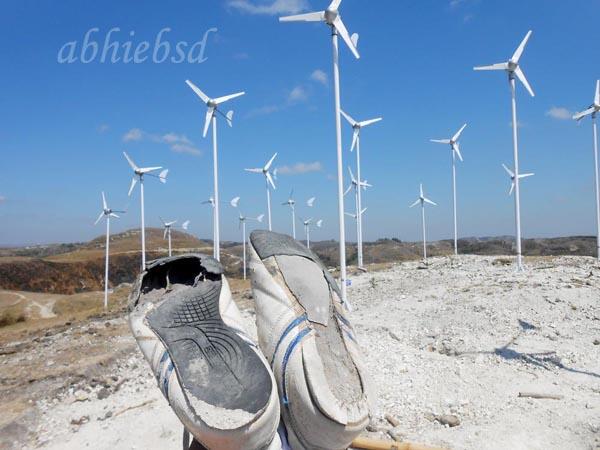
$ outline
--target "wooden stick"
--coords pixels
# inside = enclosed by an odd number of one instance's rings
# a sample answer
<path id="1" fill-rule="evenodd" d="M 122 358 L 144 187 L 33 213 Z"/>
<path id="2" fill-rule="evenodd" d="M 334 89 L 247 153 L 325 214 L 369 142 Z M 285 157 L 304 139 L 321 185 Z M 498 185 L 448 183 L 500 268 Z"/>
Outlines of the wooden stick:
<path id="1" fill-rule="evenodd" d="M 151 399 L 140 404 L 132 406 L 127 407 L 113 414 L 113 418 L 118 416 L 128 411 L 139 408 L 143 407 L 156 401 L 154 400 L 156 399 Z"/>
<path id="2" fill-rule="evenodd" d="M 419 444 L 404 442 L 393 442 L 376 440 L 360 437 L 352 441 L 351 448 L 365 450 L 445 450 L 437 447 L 431 447 Z"/>
<path id="3" fill-rule="evenodd" d="M 537 399 L 549 399 L 560 400 L 564 398 L 562 395 L 554 394 L 535 393 L 533 392 L 519 392 L 518 397 L 530 398 Z"/>

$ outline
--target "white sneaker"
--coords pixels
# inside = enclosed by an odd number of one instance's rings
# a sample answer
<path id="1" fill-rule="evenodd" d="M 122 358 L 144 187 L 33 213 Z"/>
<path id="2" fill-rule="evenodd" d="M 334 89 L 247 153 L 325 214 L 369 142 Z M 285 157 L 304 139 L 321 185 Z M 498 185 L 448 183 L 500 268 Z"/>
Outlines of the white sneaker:
<path id="1" fill-rule="evenodd" d="M 279 388 L 282 416 L 288 432 L 289 442 L 293 450 L 310 449 L 340 450 L 348 448 L 354 438 L 362 432 L 370 420 L 370 406 L 366 379 L 355 334 L 347 317 L 347 312 L 342 303 L 339 288 L 327 270 L 311 251 L 289 236 L 263 231 L 255 231 L 250 236 L 251 274 L 253 293 L 256 303 L 256 316 L 260 348 L 271 365 Z"/>
<path id="2" fill-rule="evenodd" d="M 187 430 L 208 450 L 238 450 L 281 449 L 277 432 L 280 413 L 276 384 L 268 363 L 255 344 L 245 331 L 239 311 L 232 299 L 231 293 L 221 265 L 215 259 L 202 255 L 184 255 L 155 261 L 139 276 L 130 296 L 129 321 L 131 329 L 143 354 L 148 362 L 166 399 Z"/>

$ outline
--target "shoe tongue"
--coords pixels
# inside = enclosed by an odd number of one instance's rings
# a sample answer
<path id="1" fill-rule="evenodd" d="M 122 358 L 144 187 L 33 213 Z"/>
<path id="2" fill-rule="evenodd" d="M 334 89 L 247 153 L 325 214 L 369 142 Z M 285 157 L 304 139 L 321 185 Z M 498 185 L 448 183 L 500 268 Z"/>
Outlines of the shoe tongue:
<path id="1" fill-rule="evenodd" d="M 322 268 L 313 261 L 301 256 L 280 255 L 275 257 L 280 270 L 285 281 L 290 290 L 305 310 L 309 321 L 324 325 L 328 325 L 329 313 L 331 299 L 329 287 L 324 275 Z"/>

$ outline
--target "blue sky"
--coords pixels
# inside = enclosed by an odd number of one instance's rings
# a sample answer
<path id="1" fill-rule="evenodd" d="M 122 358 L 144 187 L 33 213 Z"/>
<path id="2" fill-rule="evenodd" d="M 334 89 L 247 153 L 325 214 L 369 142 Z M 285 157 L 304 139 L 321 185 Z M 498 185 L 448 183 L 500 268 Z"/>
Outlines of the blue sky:
<path id="1" fill-rule="evenodd" d="M 267 212 L 263 180 L 242 170 L 263 164 L 275 151 L 280 153 L 275 165 L 281 168 L 274 200 L 274 228 L 289 233 L 289 211 L 280 205 L 294 186 L 299 203 L 316 194 L 318 200 L 312 211 L 299 204 L 299 215 L 324 219 L 324 228 L 310 233 L 314 240 L 337 236 L 335 158 L 331 78 L 331 48 L 328 30 L 321 24 L 279 24 L 277 15 L 327 7 L 327 0 L 279 0 L 106 2 L 7 0 L 0 18 L 1 89 L 0 94 L 0 141 L 3 175 L 0 179 L 0 245 L 87 240 L 103 233 L 102 227 L 92 225 L 100 209 L 100 190 L 105 190 L 112 206 L 130 212 L 114 225 L 115 232 L 139 225 L 139 193 L 126 197 L 131 175 L 121 152 L 125 150 L 141 165 L 162 165 L 171 169 L 167 185 L 147 180 L 147 224 L 158 227 L 159 217 L 192 221 L 191 231 L 202 238 L 212 236 L 210 209 L 200 204 L 212 191 L 211 141 L 200 136 L 206 109 L 183 82 L 188 77 L 213 97 L 245 89 L 247 95 L 230 103 L 236 112 L 234 128 L 219 127 L 221 193 L 224 200 L 240 195 L 243 213 L 251 215 Z M 600 75 L 596 30 L 600 9 L 599 0 L 566 2 L 539 0 L 494 2 L 479 0 L 345 0 L 340 11 L 349 30 L 360 33 L 361 60 L 356 61 L 344 46 L 341 50 L 342 106 L 359 120 L 383 115 L 384 121 L 362 132 L 363 175 L 375 186 L 363 198 L 368 210 L 365 225 L 366 240 L 390 236 L 412 241 L 420 238 L 419 211 L 408 209 L 423 181 L 427 195 L 440 205 L 427 211 L 430 237 L 449 238 L 452 230 L 450 151 L 427 140 L 448 137 L 467 121 L 461 147 L 465 162 L 458 167 L 460 236 L 513 234 L 513 200 L 507 196 L 509 184 L 500 163 L 512 164 L 509 91 L 504 73 L 473 73 L 472 66 L 507 60 L 529 28 L 534 32 L 521 63 L 537 95 L 532 99 L 518 86 L 521 168 L 537 175 L 522 182 L 523 235 L 533 237 L 594 233 L 592 140 L 589 120 L 578 126 L 567 116 L 591 103 L 595 81 Z M 124 63 L 122 48 L 119 62 L 58 63 L 59 49 L 74 40 L 78 59 L 86 32 L 102 49 L 107 32 L 117 26 L 109 42 L 153 43 L 161 29 L 173 52 L 177 42 L 198 43 L 207 34 L 202 63 Z M 240 240 L 235 211 L 223 206 L 222 237 Z M 351 129 L 343 125 L 345 165 L 355 163 L 349 149 Z M 349 239 L 354 240 L 354 225 L 348 222 Z"/>

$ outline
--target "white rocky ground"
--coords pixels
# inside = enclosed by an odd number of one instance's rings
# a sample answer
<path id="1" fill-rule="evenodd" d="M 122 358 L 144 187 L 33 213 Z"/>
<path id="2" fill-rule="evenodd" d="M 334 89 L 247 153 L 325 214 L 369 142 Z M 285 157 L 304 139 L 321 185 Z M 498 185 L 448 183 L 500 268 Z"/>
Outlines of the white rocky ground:
<path id="1" fill-rule="evenodd" d="M 503 258 L 464 256 L 455 259 L 435 258 L 427 270 L 420 270 L 417 263 L 399 264 L 388 270 L 356 276 L 349 292 L 355 309 L 352 315 L 379 397 L 379 407 L 369 436 L 390 440 L 388 430 L 399 439 L 457 449 L 600 449 L 600 269 L 591 258 L 560 257 L 531 260 L 526 274 L 516 274 Z M 145 363 L 132 345 L 132 351 L 108 369 L 105 380 L 95 386 L 83 384 L 57 397 L 38 401 L 37 439 L 16 444 L 16 448 L 42 448 L 50 450 L 180 449 L 182 428 L 157 389 Z M 519 392 L 558 395 L 560 399 L 519 398 Z M 460 422 L 457 426 L 442 425 L 435 419 L 444 415 Z M 383 417 L 387 413 L 399 419 L 400 425 L 393 429 Z M 248 309 L 245 313 L 250 325 L 254 314 Z M 113 338 L 121 341 L 131 339 L 124 336 Z"/>

